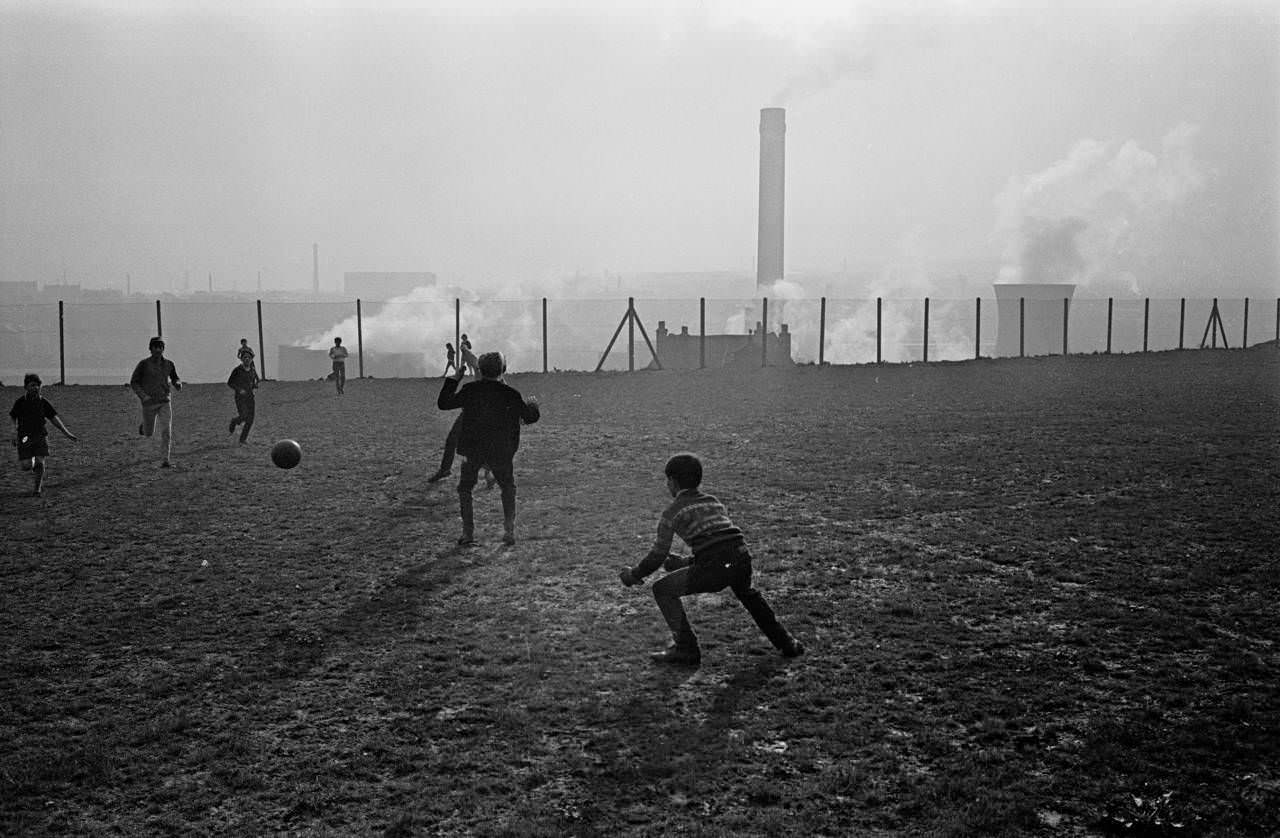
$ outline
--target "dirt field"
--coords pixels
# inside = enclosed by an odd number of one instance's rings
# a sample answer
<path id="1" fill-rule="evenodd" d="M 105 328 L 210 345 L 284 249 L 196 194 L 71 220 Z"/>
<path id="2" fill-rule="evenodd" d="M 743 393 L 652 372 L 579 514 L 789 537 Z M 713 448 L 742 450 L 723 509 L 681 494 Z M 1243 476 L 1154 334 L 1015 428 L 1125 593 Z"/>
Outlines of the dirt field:
<path id="1" fill-rule="evenodd" d="M 511 383 L 542 401 L 543 421 L 526 429 L 518 463 L 520 543 L 502 547 L 498 492 L 477 492 L 478 547 L 460 550 L 453 481 L 427 486 L 451 417 L 434 409 L 438 380 L 352 380 L 341 398 L 326 383 L 265 383 L 249 447 L 227 433 L 232 397 L 225 385 L 188 385 L 176 398 L 176 469 L 158 470 L 157 441 L 138 438 L 136 401 L 124 387 L 45 387 L 80 444 L 54 434 L 45 496 L 28 498 L 29 479 L 11 465 L 2 480 L 5 551 L 0 570 L 0 835 L 1055 835 L 1280 835 L 1280 354 L 1271 346 L 1245 350 L 735 372 L 522 375 Z M 727 592 L 688 603 L 705 650 L 699 670 L 660 670 L 646 656 L 668 641 L 648 588 L 623 589 L 615 573 L 644 555 L 666 497 L 661 469 L 667 455 L 686 448 L 704 455 L 707 490 L 724 500 L 754 548 L 758 585 L 810 652 L 795 661 L 778 657 Z M 292 472 L 273 468 L 266 451 L 280 437 L 299 439 L 305 458 Z M 6 380 L 5 406 L 21 392 Z"/>

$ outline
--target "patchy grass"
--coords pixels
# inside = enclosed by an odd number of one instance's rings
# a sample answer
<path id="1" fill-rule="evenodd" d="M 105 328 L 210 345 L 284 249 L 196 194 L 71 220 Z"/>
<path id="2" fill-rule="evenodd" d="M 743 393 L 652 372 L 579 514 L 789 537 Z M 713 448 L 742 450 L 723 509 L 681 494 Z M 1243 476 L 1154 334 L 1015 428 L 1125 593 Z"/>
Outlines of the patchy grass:
<path id="1" fill-rule="evenodd" d="M 460 551 L 453 485 L 428 485 L 450 418 L 434 410 L 436 381 L 351 381 L 343 398 L 317 383 L 266 383 L 251 447 L 225 434 L 232 401 L 225 387 L 193 384 L 177 396 L 175 471 L 159 471 L 154 441 L 137 438 L 134 400 L 122 387 L 49 387 L 46 394 L 83 441 L 76 446 L 55 435 L 45 496 L 36 500 L 15 468 L 3 483 L 6 550 L 0 569 L 0 823 L 1 834 L 763 835 L 1272 835 L 1280 832 L 1280 356 L 1268 346 L 1252 350 L 763 371 L 513 376 L 513 384 L 542 401 L 544 421 L 527 429 L 519 462 L 520 543 L 502 548 L 497 493 L 477 492 L 479 547 Z M 682 448 L 705 456 L 708 484 L 750 536 L 760 587 L 811 652 L 792 662 L 775 655 L 730 594 L 696 597 L 689 609 L 705 646 L 700 670 L 657 670 L 645 654 L 667 640 L 651 596 L 616 584 L 616 570 L 644 553 L 665 498 L 661 465 Z M 281 436 L 300 440 L 305 458 L 292 472 L 272 468 L 266 451 Z"/>

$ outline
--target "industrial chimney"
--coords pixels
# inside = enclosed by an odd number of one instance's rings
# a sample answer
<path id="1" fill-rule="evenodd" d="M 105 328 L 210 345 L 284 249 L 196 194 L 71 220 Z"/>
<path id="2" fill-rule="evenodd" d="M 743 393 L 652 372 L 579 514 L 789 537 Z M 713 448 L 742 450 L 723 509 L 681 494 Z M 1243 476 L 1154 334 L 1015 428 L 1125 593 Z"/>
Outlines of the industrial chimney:
<path id="1" fill-rule="evenodd" d="M 784 219 L 785 167 L 785 109 L 773 107 L 761 109 L 760 134 L 759 220 L 757 264 L 757 283 L 761 288 L 783 278 L 784 264 Z"/>

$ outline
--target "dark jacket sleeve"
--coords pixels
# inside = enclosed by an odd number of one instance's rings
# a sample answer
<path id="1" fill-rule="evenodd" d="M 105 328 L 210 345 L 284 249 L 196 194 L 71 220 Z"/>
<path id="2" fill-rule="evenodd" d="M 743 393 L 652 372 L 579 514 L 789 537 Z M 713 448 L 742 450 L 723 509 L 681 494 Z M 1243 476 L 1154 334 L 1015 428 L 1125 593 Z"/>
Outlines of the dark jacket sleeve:
<path id="1" fill-rule="evenodd" d="M 533 402 L 524 401 L 521 410 L 521 420 L 525 425 L 536 423 L 540 418 L 540 409 L 537 403 Z"/>
<path id="2" fill-rule="evenodd" d="M 437 401 L 437 407 L 441 410 L 451 410 L 461 408 L 464 406 L 457 389 L 459 381 L 455 378 L 450 377 L 446 377 L 442 385 Z"/>
<path id="3" fill-rule="evenodd" d="M 228 386 L 237 390 L 236 381 L 240 367 L 236 367 L 238 368 L 233 369 L 228 378 L 227 383 Z"/>

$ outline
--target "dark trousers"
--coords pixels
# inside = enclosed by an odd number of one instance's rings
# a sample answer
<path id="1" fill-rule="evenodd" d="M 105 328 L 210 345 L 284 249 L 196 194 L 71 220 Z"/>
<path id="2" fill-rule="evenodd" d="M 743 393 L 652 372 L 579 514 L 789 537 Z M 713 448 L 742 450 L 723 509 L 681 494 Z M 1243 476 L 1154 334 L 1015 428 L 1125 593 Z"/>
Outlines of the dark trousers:
<path id="1" fill-rule="evenodd" d="M 333 375 L 336 387 L 338 393 L 343 393 L 346 379 L 346 373 L 345 362 L 339 361 L 333 362 Z"/>
<path id="2" fill-rule="evenodd" d="M 255 414 L 255 398 L 252 392 L 247 394 L 235 393 L 235 401 L 237 416 L 232 422 L 233 427 L 237 425 L 242 425 L 239 441 L 245 442 L 254 422 Z"/>
<path id="3" fill-rule="evenodd" d="M 474 531 L 473 490 L 477 483 L 481 468 L 487 466 L 491 471 L 501 490 L 501 499 L 504 517 L 504 528 L 507 533 L 514 532 L 516 504 L 516 488 L 513 463 L 510 459 L 503 462 L 484 462 L 479 459 L 468 457 L 463 460 L 458 488 L 461 516 L 464 536 L 471 537 Z"/>
<path id="4" fill-rule="evenodd" d="M 676 646 L 688 650 L 697 650 L 698 643 L 681 601 L 682 597 L 694 594 L 716 592 L 729 587 L 763 633 L 777 649 L 784 650 L 791 642 L 791 636 L 781 624 L 763 595 L 752 586 L 752 567 L 750 553 L 746 546 L 738 545 L 709 551 L 706 555 L 695 557 L 693 564 L 664 576 L 653 585 L 653 594 L 660 610 L 670 629 Z"/>
<path id="5" fill-rule="evenodd" d="M 446 439 L 439 469 L 439 474 L 445 474 L 450 473 L 455 456 L 458 438 L 461 425 L 461 416 L 459 416 L 452 425 Z"/>

